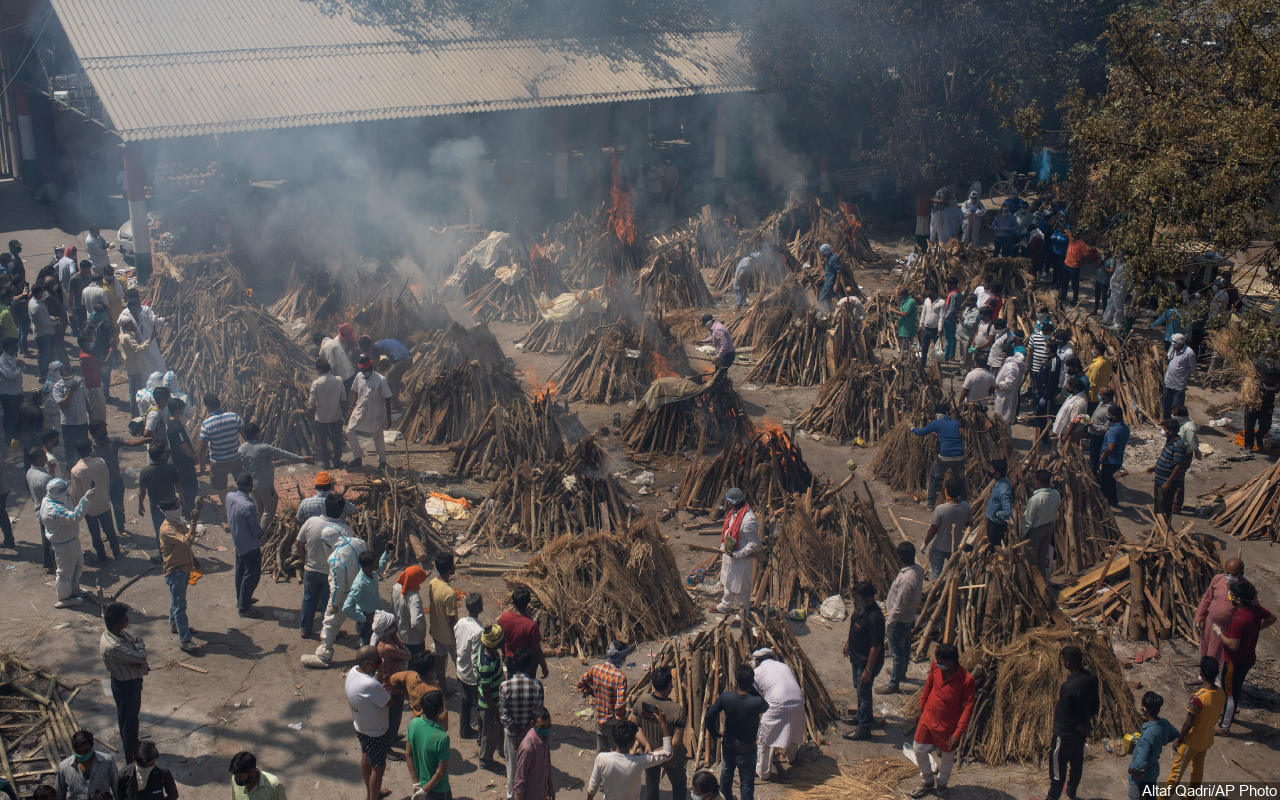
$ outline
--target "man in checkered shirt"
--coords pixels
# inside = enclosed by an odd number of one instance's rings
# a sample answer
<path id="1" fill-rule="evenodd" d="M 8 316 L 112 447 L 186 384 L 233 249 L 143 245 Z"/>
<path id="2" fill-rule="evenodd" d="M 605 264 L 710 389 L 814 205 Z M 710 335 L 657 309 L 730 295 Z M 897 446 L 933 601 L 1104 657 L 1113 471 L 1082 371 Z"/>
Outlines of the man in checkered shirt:
<path id="1" fill-rule="evenodd" d="M 632 649 L 617 641 L 610 643 L 605 660 L 591 667 L 578 682 L 578 688 L 584 696 L 591 698 L 597 724 L 596 737 L 597 752 L 611 752 L 613 748 L 612 728 L 615 723 L 626 718 L 626 707 L 625 702 L 628 686 L 627 678 L 620 667 Z"/>
<path id="2" fill-rule="evenodd" d="M 510 677 L 499 686 L 500 719 L 504 730 L 504 750 L 507 778 L 506 798 L 513 798 L 516 756 L 517 749 L 538 711 L 544 705 L 544 690 L 541 682 L 530 677 L 533 657 L 529 650 L 523 649 L 513 654 L 513 670 Z"/>

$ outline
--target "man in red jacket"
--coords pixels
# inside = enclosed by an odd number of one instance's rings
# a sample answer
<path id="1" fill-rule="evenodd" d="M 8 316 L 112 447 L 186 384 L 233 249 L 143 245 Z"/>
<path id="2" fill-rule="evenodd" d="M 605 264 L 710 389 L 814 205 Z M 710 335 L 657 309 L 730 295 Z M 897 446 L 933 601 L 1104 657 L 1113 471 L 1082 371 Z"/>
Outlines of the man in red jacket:
<path id="1" fill-rule="evenodd" d="M 935 648 L 935 662 L 931 668 L 921 697 L 921 715 L 914 735 L 913 750 L 923 781 L 910 795 L 916 799 L 932 793 L 945 798 L 949 778 L 955 759 L 955 752 L 969 724 L 974 705 L 975 685 L 971 675 L 959 665 L 957 648 L 953 644 L 941 643 Z M 934 772 L 931 760 L 933 752 L 937 751 L 940 764 L 935 784 Z"/>

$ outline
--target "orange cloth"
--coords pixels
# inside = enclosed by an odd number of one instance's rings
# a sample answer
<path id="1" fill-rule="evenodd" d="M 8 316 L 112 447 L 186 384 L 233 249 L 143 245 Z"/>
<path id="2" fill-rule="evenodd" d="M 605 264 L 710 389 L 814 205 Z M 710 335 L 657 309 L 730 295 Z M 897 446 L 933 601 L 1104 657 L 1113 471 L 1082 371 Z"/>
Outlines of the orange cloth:
<path id="1" fill-rule="evenodd" d="M 427 579 L 425 571 L 420 567 L 413 565 L 405 569 L 397 579 L 397 583 L 402 587 L 405 594 L 412 592 L 417 591 Z"/>
<path id="2" fill-rule="evenodd" d="M 970 721 L 974 706 L 975 684 L 970 674 L 959 665 L 945 680 L 936 663 L 931 666 L 921 698 L 922 713 L 914 737 L 914 741 L 935 746 L 941 751 L 948 752 L 951 736 L 962 737 Z"/>
<path id="3" fill-rule="evenodd" d="M 1098 259 L 1098 252 L 1087 244 L 1084 240 L 1069 233 L 1069 244 L 1064 259 L 1064 263 L 1068 268 L 1079 269 L 1082 263 L 1089 261 L 1094 261 Z"/>

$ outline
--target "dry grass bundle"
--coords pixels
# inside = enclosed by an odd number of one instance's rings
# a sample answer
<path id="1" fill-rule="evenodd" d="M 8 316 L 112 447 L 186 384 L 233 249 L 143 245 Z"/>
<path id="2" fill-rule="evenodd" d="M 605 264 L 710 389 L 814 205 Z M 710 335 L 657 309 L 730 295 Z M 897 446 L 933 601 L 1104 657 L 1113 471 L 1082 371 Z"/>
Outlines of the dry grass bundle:
<path id="1" fill-rule="evenodd" d="M 1041 573 L 1028 565 L 1025 544 L 992 548 L 980 531 L 973 549 L 953 552 L 939 579 L 928 582 L 921 603 L 922 613 L 917 620 L 913 632 L 913 658 L 921 661 L 929 656 L 931 646 L 938 642 L 950 642 L 964 651 L 1003 647 L 1030 629 L 1055 624 L 1063 619 L 1054 607 Z"/>
<path id="2" fill-rule="evenodd" d="M 867 443 L 875 443 L 923 404 L 928 409 L 940 396 L 940 389 L 931 383 L 925 383 L 916 364 L 904 365 L 899 362 L 880 364 L 849 362 L 842 366 L 821 386 L 815 403 L 797 419 L 797 426 L 809 432 L 825 434 L 846 442 L 860 439 Z"/>
<path id="3" fill-rule="evenodd" d="M 673 681 L 672 698 L 688 711 L 689 733 L 685 740 L 694 767 L 710 766 L 718 761 L 717 741 L 708 735 L 703 723 L 706 712 L 721 694 L 734 688 L 734 674 L 738 664 L 751 663 L 750 654 L 759 647 L 769 647 L 794 673 L 805 697 L 806 739 L 814 743 L 823 742 L 824 733 L 837 717 L 837 711 L 828 691 L 785 619 L 775 613 L 753 611 L 740 629 L 731 627 L 727 618 L 714 626 L 694 634 L 666 640 L 650 658 L 651 667 L 671 666 Z M 629 687 L 628 700 L 634 703 L 649 686 L 649 672 Z"/>
<path id="4" fill-rule="evenodd" d="M 803 313 L 810 305 L 807 292 L 801 287 L 798 278 L 789 275 L 780 285 L 768 292 L 763 292 L 743 311 L 737 314 L 727 325 L 736 345 L 741 347 L 766 348 L 784 330 L 795 314 Z"/>
<path id="5" fill-rule="evenodd" d="M 555 397 L 548 391 L 530 395 L 516 394 L 508 404 L 494 404 L 473 433 L 464 440 L 454 454 L 451 471 L 457 476 L 490 480 L 496 480 L 521 463 L 547 463 L 563 458 L 565 443 L 559 426 L 552 412 Z"/>
<path id="6" fill-rule="evenodd" d="M 697 623 L 698 612 L 688 592 L 682 588 L 683 577 L 667 544 L 653 519 L 646 517 L 634 521 L 626 531 L 612 533 L 562 534 L 542 547 L 524 569 L 506 576 L 508 587 L 527 586 L 532 594 L 531 612 L 539 624 L 545 641 L 560 654 L 575 653 L 580 657 L 605 653 L 610 641 L 640 642 L 663 638 Z"/>
<path id="7" fill-rule="evenodd" d="M 829 353 L 829 325 L 825 317 L 821 317 L 811 308 L 802 315 L 793 315 L 787 325 L 773 339 L 747 378 L 752 383 L 811 386 L 819 384 L 828 379 L 834 370 L 834 362 Z"/>
<path id="8" fill-rule="evenodd" d="M 675 502 L 676 506 L 696 514 L 710 513 L 720 502 L 723 491 L 728 487 L 736 486 L 742 489 L 752 506 L 762 511 L 781 507 L 791 493 L 803 491 L 812 484 L 813 477 L 796 443 L 779 428 L 773 428 L 750 437 L 737 437 L 713 457 L 701 452 L 694 457 L 681 481 Z"/>
<path id="9" fill-rule="evenodd" d="M 1269 538 L 1275 543 L 1280 532 L 1280 461 L 1261 470 L 1247 481 L 1237 486 L 1212 492 L 1224 500 L 1225 506 L 1213 518 L 1213 522 L 1235 538 L 1243 540 Z"/>
<path id="10" fill-rule="evenodd" d="M 1058 595 L 1058 602 L 1065 612 L 1076 620 L 1092 625 L 1126 626 L 1125 635 L 1134 640 L 1180 637 L 1192 645 L 1198 644 L 1200 633 L 1194 622 L 1197 606 L 1222 562 L 1222 550 L 1215 539 L 1192 533 L 1193 523 L 1188 523 L 1180 532 L 1174 532 L 1162 516 L 1156 516 L 1152 530 L 1141 547 L 1116 545 L 1110 558 L 1105 564 L 1081 575 L 1074 585 L 1066 587 Z"/>
<path id="11" fill-rule="evenodd" d="M 1261 376 L 1253 359 L 1243 354 L 1240 347 L 1240 329 L 1234 324 L 1228 324 L 1208 331 L 1207 338 L 1211 349 L 1221 363 L 1221 368 L 1214 368 L 1214 359 L 1203 378 L 1203 384 L 1213 388 L 1221 388 L 1239 380 L 1238 403 L 1245 409 L 1253 410 L 1259 407 L 1262 399 Z"/>
<path id="12" fill-rule="evenodd" d="M 634 516 L 629 497 L 611 474 L 608 456 L 594 440 L 588 438 L 579 442 L 560 460 L 541 464 L 522 463 L 501 479 L 475 513 L 468 530 L 468 540 L 484 539 L 497 546 L 518 547 L 536 552 L 561 534 L 578 534 L 588 530 L 608 531 L 621 528 Z"/>
<path id="13" fill-rule="evenodd" d="M 419 382 L 419 375 L 412 371 L 406 374 L 404 395 L 408 398 L 397 427 L 409 441 L 436 444 L 459 442 L 474 433 L 493 408 L 521 392 L 519 384 L 505 359 L 496 363 L 473 360 L 456 366 L 435 370 L 425 384 Z"/>
<path id="14" fill-rule="evenodd" d="M 701 447 L 723 445 L 736 438 L 752 435 L 753 425 L 742 407 L 742 401 L 724 371 L 717 371 L 711 383 L 698 395 L 652 408 L 643 398 L 622 429 L 622 436 L 627 446 L 636 454 L 672 454 Z M 652 384 L 646 396 L 655 389 Z"/>
<path id="15" fill-rule="evenodd" d="M 805 762 L 793 769 L 781 800 L 901 800 L 908 796 L 897 788 L 904 780 L 919 774 L 919 768 L 902 758 L 888 759 L 864 759 L 840 763 L 834 775 L 817 762 Z"/>
<path id="16" fill-rule="evenodd" d="M 957 750 L 962 760 L 976 759 L 994 766 L 1012 763 L 1040 763 L 1048 752 L 1052 738 L 1053 707 L 1066 672 L 1059 665 L 1059 651 L 1070 643 L 1083 649 L 1085 666 L 1098 677 L 1101 702 L 1099 715 L 1091 733 L 1094 739 L 1119 739 L 1139 726 L 1132 695 L 1109 643 L 1095 632 L 1061 627 L 1031 629 L 1004 648 L 967 651 L 962 654 L 961 663 L 973 675 L 976 686 L 974 710 L 970 724 Z"/>
<path id="17" fill-rule="evenodd" d="M 651 319 L 646 319 L 640 329 L 624 318 L 598 329 L 580 343 L 550 377 L 566 400 L 608 404 L 641 398 L 654 378 L 691 373 L 682 349 L 671 345 L 671 338 L 665 326 Z"/>

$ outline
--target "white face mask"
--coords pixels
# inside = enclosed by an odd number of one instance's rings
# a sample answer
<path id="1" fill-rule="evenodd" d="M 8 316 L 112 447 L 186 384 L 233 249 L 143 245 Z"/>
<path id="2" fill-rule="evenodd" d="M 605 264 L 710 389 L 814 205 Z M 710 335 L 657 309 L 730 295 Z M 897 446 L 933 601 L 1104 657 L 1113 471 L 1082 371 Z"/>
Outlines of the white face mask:
<path id="1" fill-rule="evenodd" d="M 1050 314 L 1044 313 L 1037 313 L 1037 320 L 1043 322 L 1048 320 Z"/>

